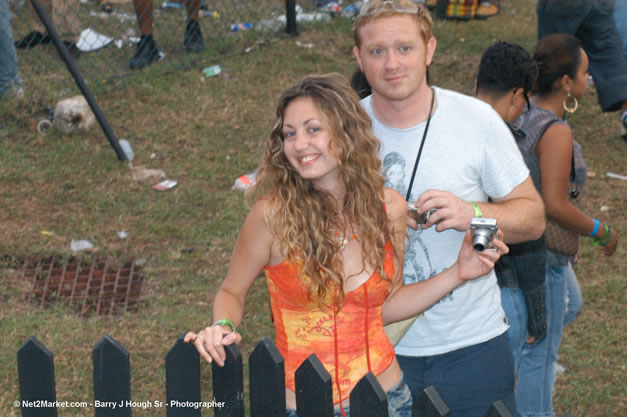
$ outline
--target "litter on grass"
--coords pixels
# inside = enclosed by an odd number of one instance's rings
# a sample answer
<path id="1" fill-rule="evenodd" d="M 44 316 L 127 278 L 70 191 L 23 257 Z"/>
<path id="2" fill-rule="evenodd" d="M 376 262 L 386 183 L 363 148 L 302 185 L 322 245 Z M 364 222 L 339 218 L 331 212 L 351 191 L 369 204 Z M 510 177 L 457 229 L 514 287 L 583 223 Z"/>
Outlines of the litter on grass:
<path id="1" fill-rule="evenodd" d="M 257 170 L 252 172 L 241 176 L 236 179 L 231 189 L 234 191 L 237 190 L 246 190 L 256 183 L 256 178 Z"/>
<path id="2" fill-rule="evenodd" d="M 626 175 L 622 175 L 611 172 L 607 172 L 606 175 L 611 178 L 619 179 L 623 180 L 627 180 L 627 176 Z"/>
<path id="3" fill-rule="evenodd" d="M 219 75 L 222 71 L 221 66 L 219 65 L 213 65 L 202 70 L 203 74 L 207 77 L 215 77 Z"/>
<path id="4" fill-rule="evenodd" d="M 159 191 L 164 191 L 172 188 L 176 186 L 177 185 L 177 181 L 173 180 L 166 180 L 152 186 L 153 189 Z"/>
<path id="5" fill-rule="evenodd" d="M 71 250 L 75 252 L 81 251 L 94 248 L 94 246 L 90 241 L 86 240 L 74 240 L 74 238 L 71 242 Z"/>

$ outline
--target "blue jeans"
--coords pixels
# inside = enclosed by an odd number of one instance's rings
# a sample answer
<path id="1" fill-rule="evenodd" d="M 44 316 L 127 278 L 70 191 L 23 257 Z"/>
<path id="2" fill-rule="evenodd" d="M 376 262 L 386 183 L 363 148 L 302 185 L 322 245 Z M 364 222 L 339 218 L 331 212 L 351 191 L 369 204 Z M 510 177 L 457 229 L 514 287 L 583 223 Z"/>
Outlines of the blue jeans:
<path id="1" fill-rule="evenodd" d="M 514 365 L 513 371 L 516 375 L 519 366 L 523 348 L 527 337 L 527 309 L 522 291 L 518 288 L 509 288 L 505 287 L 501 289 L 501 296 L 502 306 L 506 315 L 509 327 L 507 331 L 507 337 L 513 357 Z"/>
<path id="2" fill-rule="evenodd" d="M 568 326 L 578 315 L 582 308 L 583 301 L 581 292 L 575 273 L 571 270 L 572 273 L 568 274 L 566 294 L 566 309 L 564 315 L 564 320 L 563 327 Z"/>
<path id="3" fill-rule="evenodd" d="M 574 272 L 570 265 L 560 266 L 553 266 L 547 265 L 546 274 L 546 297 L 547 337 L 539 343 L 524 346 L 519 370 L 516 394 L 516 401 L 519 411 L 523 417 L 554 417 L 552 398 L 552 394 L 555 378 L 555 363 L 561 342 L 563 329 L 566 322 L 568 297 L 572 304 L 568 313 L 568 320 L 573 320 L 581 307 L 581 296 Z"/>
<path id="4" fill-rule="evenodd" d="M 0 0 L 0 97 L 13 85 L 22 85 L 17 73 L 18 68 L 17 63 L 17 58 L 11 29 L 10 14 L 8 0 Z"/>
<path id="5" fill-rule="evenodd" d="M 418 397 L 425 389 L 433 385 L 451 411 L 451 417 L 483 417 L 494 401 L 501 400 L 512 413 L 517 417 L 514 388 L 513 360 L 506 333 L 485 342 L 442 354 L 425 357 L 396 356 L 414 398 Z"/>
<path id="6" fill-rule="evenodd" d="M 402 377 L 398 384 L 386 392 L 388 399 L 388 417 L 411 417 L 411 409 L 413 404 L 410 390 Z M 294 409 L 286 408 L 286 417 L 297 417 L 297 411 Z M 340 410 L 336 409 L 333 417 L 343 417 Z M 350 417 L 350 412 L 349 408 L 344 408 L 344 410 L 346 417 Z"/>
<path id="7" fill-rule="evenodd" d="M 624 55 L 627 60 L 627 2 L 621 1 L 617 1 L 615 5 L 614 16 L 616 26 L 623 43 Z"/>
<path id="8" fill-rule="evenodd" d="M 627 99 L 627 60 L 624 55 L 623 44 L 615 24 L 614 15 L 614 0 L 539 0 L 537 5 L 538 25 L 538 40 L 552 33 L 565 33 L 578 37 L 589 59 L 589 70 L 593 78 L 598 94 L 598 100 L 603 112 L 611 112 L 619 110 L 623 101 Z"/>

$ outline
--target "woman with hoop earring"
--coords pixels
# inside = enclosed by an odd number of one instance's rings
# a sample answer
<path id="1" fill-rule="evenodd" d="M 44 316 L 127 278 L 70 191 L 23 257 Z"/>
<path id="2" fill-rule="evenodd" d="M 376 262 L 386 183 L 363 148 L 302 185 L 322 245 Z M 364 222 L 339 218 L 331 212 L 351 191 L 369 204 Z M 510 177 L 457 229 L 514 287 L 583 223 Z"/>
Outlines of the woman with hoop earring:
<path id="1" fill-rule="evenodd" d="M 578 207 L 587 173 L 580 146 L 574 138 L 572 129 L 564 119 L 565 114 L 575 112 L 588 84 L 588 58 L 577 39 L 572 36 L 563 34 L 552 34 L 540 40 L 536 47 L 533 58 L 538 63 L 539 75 L 533 93 L 530 108 L 521 115 L 517 124 L 528 135 L 518 146 L 527 149 L 533 157 L 529 169 L 540 173 L 536 185 L 542 196 L 547 216 L 547 228 L 545 233 L 547 245 L 546 268 L 546 292 L 547 336 L 542 342 L 524 346 L 517 383 L 516 402 L 520 414 L 526 417 L 553 416 L 552 394 L 555 377 L 555 365 L 564 327 L 574 320 L 581 308 L 582 301 L 581 294 L 572 266 L 578 253 L 578 240 L 580 235 L 589 236 L 600 246 L 604 255 L 611 256 L 617 248 L 618 233 L 607 224 L 585 213 Z"/>

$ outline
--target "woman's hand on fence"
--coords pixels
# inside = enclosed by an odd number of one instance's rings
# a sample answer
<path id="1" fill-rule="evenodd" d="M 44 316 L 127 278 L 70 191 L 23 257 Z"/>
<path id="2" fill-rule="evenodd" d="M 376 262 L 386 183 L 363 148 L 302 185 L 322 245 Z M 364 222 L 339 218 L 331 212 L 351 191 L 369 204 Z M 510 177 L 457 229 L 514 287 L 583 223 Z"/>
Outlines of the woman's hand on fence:
<path id="1" fill-rule="evenodd" d="M 508 246 L 503 241 L 503 232 L 498 230 L 497 235 L 488 246 L 486 249 L 480 252 L 473 249 L 472 238 L 471 232 L 467 231 L 458 256 L 457 262 L 459 270 L 458 271 L 459 278 L 463 280 L 471 280 L 487 274 L 493 269 L 496 262 L 501 256 L 507 254 L 509 250 Z"/>
<path id="2" fill-rule="evenodd" d="M 241 335 L 236 332 L 234 334 L 230 328 L 222 326 L 211 326 L 206 328 L 198 333 L 188 332 L 184 338 L 184 342 L 189 343 L 193 343 L 198 352 L 206 361 L 210 363 L 215 360 L 216 364 L 220 366 L 224 366 L 226 355 L 224 348 L 225 345 L 229 345 L 235 343 L 237 344 L 241 342 Z"/>

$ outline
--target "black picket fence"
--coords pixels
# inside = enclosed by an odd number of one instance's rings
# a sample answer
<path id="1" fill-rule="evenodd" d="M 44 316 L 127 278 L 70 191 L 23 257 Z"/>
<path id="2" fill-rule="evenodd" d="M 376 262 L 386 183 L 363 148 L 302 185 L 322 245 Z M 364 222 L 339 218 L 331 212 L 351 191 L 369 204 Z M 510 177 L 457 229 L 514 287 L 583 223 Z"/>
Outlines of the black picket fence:
<path id="1" fill-rule="evenodd" d="M 167 417 L 200 417 L 202 409 L 212 408 L 216 417 L 245 417 L 243 366 L 241 351 L 234 345 L 227 346 L 225 367 L 220 367 L 212 362 L 213 400 L 201 400 L 200 356 L 192 345 L 184 343 L 182 334 L 165 357 L 166 377 L 165 402 L 142 403 L 141 407 L 161 408 L 165 405 Z M 110 336 L 104 336 L 93 349 L 93 401 L 80 403 L 75 406 L 94 408 L 96 417 L 131 417 L 134 404 L 131 397 L 130 356 L 126 349 Z M 57 404 L 53 354 L 33 336 L 29 338 L 17 352 L 18 369 L 21 399 L 20 404 L 23 417 L 58 417 L 57 408 L 69 406 Z M 285 394 L 284 361 L 272 340 L 267 337 L 261 340 L 249 357 L 250 417 L 285 417 Z M 300 417 L 334 417 L 331 376 L 313 353 L 295 372 L 297 412 Z M 350 393 L 351 417 L 388 417 L 387 396 L 372 373 L 367 373 Z M 429 387 L 414 403 L 412 413 L 413 417 L 450 417 L 450 410 L 433 387 Z M 513 415 L 500 401 L 496 401 L 484 417 L 509 417 Z M 573 417 L 567 414 L 562 417 Z"/>

